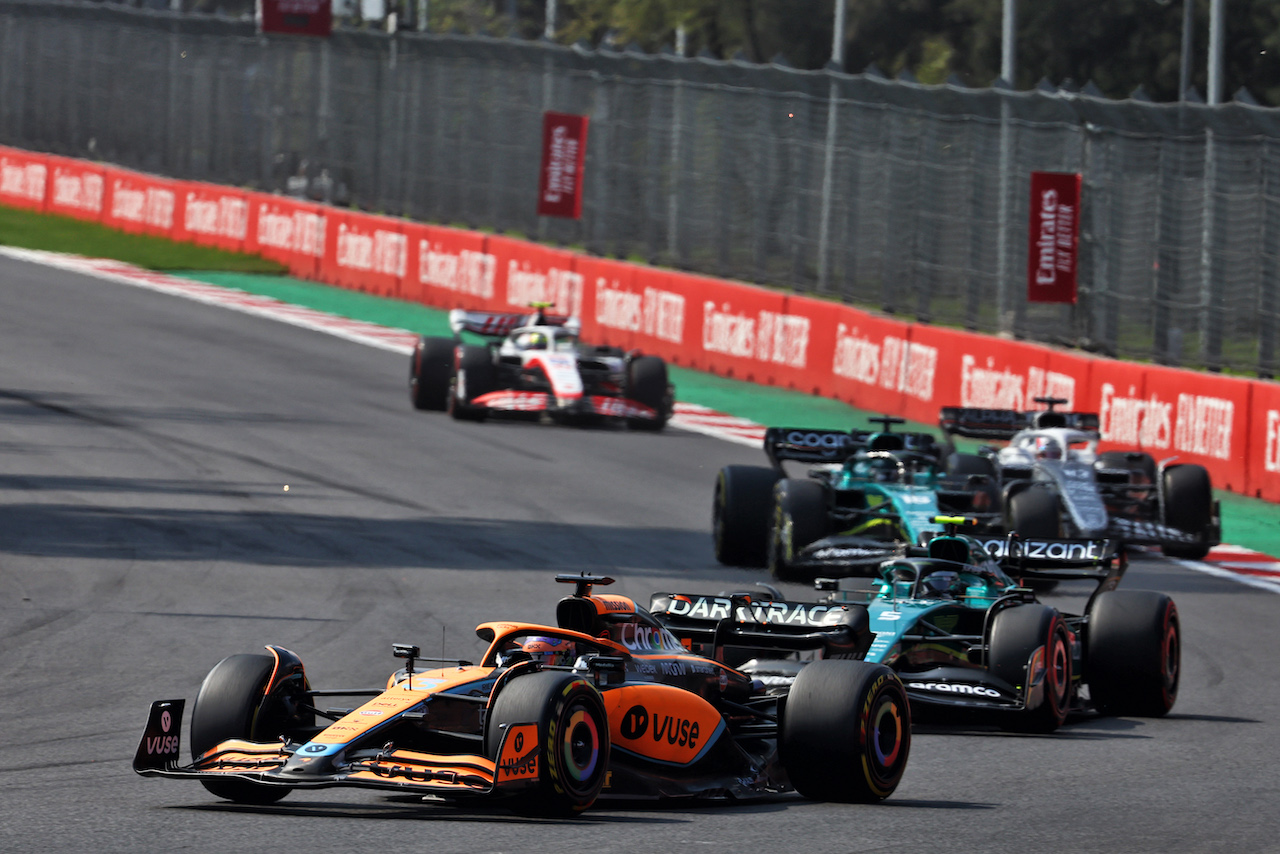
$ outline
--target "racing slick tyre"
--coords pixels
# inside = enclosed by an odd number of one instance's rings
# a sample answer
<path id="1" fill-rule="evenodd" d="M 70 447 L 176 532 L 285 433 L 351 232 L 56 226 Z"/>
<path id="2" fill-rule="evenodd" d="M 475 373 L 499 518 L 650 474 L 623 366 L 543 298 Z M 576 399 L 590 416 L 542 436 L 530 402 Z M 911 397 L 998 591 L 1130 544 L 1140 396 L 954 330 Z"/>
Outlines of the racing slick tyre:
<path id="1" fill-rule="evenodd" d="M 1022 692 L 1030 706 L 1011 720 L 1005 727 L 1019 731 L 1048 733 L 1057 729 L 1064 721 L 1071 707 L 1073 688 L 1072 659 L 1070 639 L 1063 619 L 1055 609 L 1041 604 L 1026 604 L 1006 608 L 998 612 L 993 620 L 988 655 L 988 670 L 995 676 Z"/>
<path id="2" fill-rule="evenodd" d="M 423 336 L 419 338 L 411 358 L 409 389 L 411 402 L 415 409 L 443 411 L 447 408 L 453 367 L 455 341 L 447 338 Z"/>
<path id="3" fill-rule="evenodd" d="M 795 580 L 797 575 L 792 565 L 797 552 L 827 534 L 828 512 L 827 494 L 823 485 L 816 481 L 796 478 L 778 480 L 773 489 L 774 511 L 770 527 L 767 558 L 769 571 L 778 580 Z"/>
<path id="4" fill-rule="evenodd" d="M 758 466 L 731 465 L 722 468 L 718 475 L 714 493 L 712 526 L 715 556 L 720 563 L 731 566 L 762 567 L 766 565 L 770 517 L 773 506 L 773 489 L 780 476 L 772 469 Z"/>
<path id="5" fill-rule="evenodd" d="M 1056 493 L 1048 489 L 1029 487 L 1014 494 L 1008 501 L 1007 530 L 1023 538 L 1054 539 L 1062 537 L 1059 501 Z M 1057 580 L 1028 578 L 1019 579 L 1019 583 L 1039 593 L 1046 593 L 1057 587 Z"/>
<path id="6" fill-rule="evenodd" d="M 977 488 L 972 503 L 972 510 L 984 512 L 994 512 L 999 510 L 1001 498 L 998 483 L 999 479 L 993 462 L 987 458 L 976 454 L 952 453 L 945 458 L 944 481 L 954 489 L 971 489 L 968 484 L 969 477 L 977 475 L 985 478 Z M 967 508 L 960 513 L 969 512 Z"/>
<path id="7" fill-rule="evenodd" d="M 628 362 L 627 372 L 626 397 L 654 410 L 659 416 L 655 419 L 633 418 L 627 419 L 627 427 L 637 430 L 658 431 L 663 429 L 671 413 L 671 405 L 667 369 L 665 363 L 661 358 L 653 356 L 639 356 Z"/>
<path id="8" fill-rule="evenodd" d="M 1172 707 L 1177 697 L 1180 669 L 1180 625 L 1176 605 L 1168 595 L 1153 591 L 1121 591 L 1100 592 L 1089 609 L 1085 649 L 1085 675 L 1093 705 L 1101 713 L 1111 715 L 1164 716 Z"/>
<path id="9" fill-rule="evenodd" d="M 811 800 L 842 802 L 874 802 L 889 797 L 899 784 L 907 763 L 911 742 L 911 720 L 906 691 L 897 676 L 886 666 L 858 660 L 826 659 L 813 661 L 801 669 L 784 701 L 779 726 L 779 749 L 781 761 L 795 790 Z"/>
<path id="10" fill-rule="evenodd" d="M 239 654 L 227 657 L 217 664 L 204 679 L 196 698 L 191 718 L 190 737 L 192 756 L 196 758 L 219 743 L 234 738 L 270 743 L 282 735 L 288 714 L 279 698 L 268 698 L 263 702 L 266 685 L 275 667 L 275 659 L 266 655 Z M 291 791 L 290 787 L 265 785 L 237 779 L 201 779 L 202 785 L 215 796 L 240 803 L 269 804 L 278 801 Z"/>
<path id="11" fill-rule="evenodd" d="M 1210 551 L 1209 530 L 1212 520 L 1212 490 L 1209 474 L 1203 466 L 1192 464 L 1184 464 L 1166 468 L 1163 474 L 1164 500 L 1163 508 L 1164 524 L 1175 529 L 1200 536 L 1203 542 L 1188 544 L 1164 544 L 1161 551 L 1167 556 L 1192 560 L 1202 560 Z"/>
<path id="12" fill-rule="evenodd" d="M 1007 508 L 1007 529 L 1023 538 L 1044 539 L 1055 539 L 1061 537 L 1061 516 L 1058 495 L 1051 489 L 1028 487 L 1010 497 Z"/>
<path id="13" fill-rule="evenodd" d="M 518 813 L 567 816 L 581 812 L 592 805 L 604 784 L 608 771 L 610 748 L 609 721 L 599 694 L 588 681 L 575 674 L 549 670 L 535 672 L 513 678 L 501 690 L 489 711 L 485 743 L 486 755 L 497 760 L 506 726 L 519 723 L 536 723 L 538 736 L 538 777 L 533 789 L 521 791 L 512 805 Z"/>
<path id="14" fill-rule="evenodd" d="M 496 389 L 496 371 L 488 348 L 482 346 L 462 345 L 456 374 L 452 379 L 448 393 L 447 409 L 452 417 L 457 420 L 484 421 L 489 411 L 483 406 L 472 406 L 469 402 Z"/>

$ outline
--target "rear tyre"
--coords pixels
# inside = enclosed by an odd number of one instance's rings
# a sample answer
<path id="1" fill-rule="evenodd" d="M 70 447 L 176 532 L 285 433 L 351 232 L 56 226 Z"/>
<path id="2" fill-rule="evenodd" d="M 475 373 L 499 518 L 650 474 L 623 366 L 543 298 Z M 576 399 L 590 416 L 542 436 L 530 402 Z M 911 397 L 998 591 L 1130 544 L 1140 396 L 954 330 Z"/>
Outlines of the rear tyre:
<path id="1" fill-rule="evenodd" d="M 988 656 L 988 669 L 995 676 L 1023 692 L 1033 706 L 1019 715 L 1008 728 L 1024 731 L 1049 733 L 1055 730 L 1063 723 L 1071 707 L 1073 678 L 1070 642 L 1065 624 L 1056 610 L 1040 604 L 1027 604 L 1007 608 L 997 613 L 993 621 Z"/>
<path id="2" fill-rule="evenodd" d="M 779 755 L 795 790 L 812 800 L 843 802 L 876 802 L 891 795 L 901 780 L 909 756 L 911 740 L 911 722 L 907 696 L 900 680 L 888 667 L 864 661 L 831 659 L 810 662 L 800 670 L 785 700 L 779 728 Z"/>
<path id="3" fill-rule="evenodd" d="M 217 664 L 204 679 L 194 704 L 190 732 L 191 751 L 194 759 L 221 742 L 235 738 L 261 742 L 271 742 L 281 735 L 287 713 L 279 701 L 264 697 L 267 683 L 276 664 L 272 656 L 241 654 L 228 657 Z M 291 791 L 290 787 L 270 786 L 237 779 L 201 779 L 202 785 L 215 796 L 240 803 L 267 804 L 277 802 Z"/>
<path id="4" fill-rule="evenodd" d="M 773 489 L 774 510 L 769 536 L 768 567 L 772 575 L 780 580 L 794 580 L 797 574 L 792 565 L 798 551 L 826 535 L 828 522 L 828 506 L 826 488 L 816 481 L 796 478 L 778 480 Z"/>
<path id="5" fill-rule="evenodd" d="M 461 345 L 457 371 L 451 382 L 448 395 L 448 411 L 455 420 L 484 421 L 489 411 L 483 406 L 474 406 L 469 402 L 496 389 L 496 370 L 487 346 Z"/>
<path id="6" fill-rule="evenodd" d="M 424 336 L 419 338 L 411 359 L 409 386 L 410 400 L 415 409 L 442 411 L 447 408 L 453 370 L 454 350 L 455 345 L 452 339 Z"/>
<path id="7" fill-rule="evenodd" d="M 487 756 L 497 760 L 506 727 L 512 724 L 536 722 L 538 735 L 538 779 L 532 792 L 522 792 L 516 801 L 520 812 L 541 815 L 570 816 L 585 810 L 595 801 L 605 781 L 609 765 L 610 741 L 608 718 L 598 692 L 590 683 L 578 676 L 560 671 L 541 671 L 513 678 L 501 691 L 489 711 L 485 744 Z"/>
<path id="8" fill-rule="evenodd" d="M 714 492 L 712 525 L 715 556 L 720 563 L 733 566 L 761 567 L 766 565 L 766 554 L 769 536 L 770 514 L 773 508 L 773 488 L 779 477 L 773 469 L 755 466 L 731 465 L 720 469 Z"/>
<path id="9" fill-rule="evenodd" d="M 1168 526 L 1200 537 L 1203 542 L 1191 544 L 1167 544 L 1161 547 L 1166 556 L 1194 560 L 1203 559 L 1210 551 L 1209 532 L 1212 520 L 1212 490 L 1209 474 L 1204 467 L 1193 464 L 1184 464 L 1166 468 L 1163 474 L 1164 498 L 1164 523 Z"/>
<path id="10" fill-rule="evenodd" d="M 627 426 L 636 430 L 659 431 L 663 429 L 670 415 L 671 407 L 667 370 L 665 363 L 661 358 L 653 356 L 642 356 L 632 359 L 627 365 L 627 397 L 652 409 L 659 415 L 656 420 L 633 418 L 627 420 Z"/>
<path id="11" fill-rule="evenodd" d="M 1086 641 L 1086 674 L 1092 702 L 1100 713 L 1111 715 L 1164 716 L 1176 702 L 1180 673 L 1180 623 L 1175 603 L 1166 594 L 1150 591 L 1108 591 L 1098 595 L 1089 611 Z"/>

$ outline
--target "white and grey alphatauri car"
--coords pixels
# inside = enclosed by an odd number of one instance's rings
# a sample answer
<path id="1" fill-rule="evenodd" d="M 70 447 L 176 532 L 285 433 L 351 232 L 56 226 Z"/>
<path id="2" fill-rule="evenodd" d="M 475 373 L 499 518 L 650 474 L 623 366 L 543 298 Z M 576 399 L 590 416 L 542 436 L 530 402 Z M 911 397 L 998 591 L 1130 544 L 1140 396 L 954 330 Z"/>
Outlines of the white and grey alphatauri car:
<path id="1" fill-rule="evenodd" d="M 411 361 L 409 384 L 410 400 L 416 409 L 448 411 L 455 419 L 482 420 L 492 413 L 543 413 L 560 422 L 620 421 L 637 430 L 661 430 L 671 416 L 675 398 L 664 361 L 659 357 L 607 346 L 591 346 L 581 343 L 579 318 L 546 313 L 546 305 L 536 305 L 532 314 L 452 310 L 449 319 L 454 338 L 422 336 L 418 341 Z M 464 332 L 483 338 L 483 344 L 469 343 L 462 338 Z"/>
<path id="2" fill-rule="evenodd" d="M 1203 466 L 1167 459 L 1157 462 L 1150 454 L 1139 450 L 1097 451 L 1100 440 L 1098 414 L 1058 411 L 1054 407 L 1067 401 L 1055 398 L 1034 398 L 1049 408 L 1037 411 L 943 407 L 939 424 L 948 435 L 1009 441 L 1004 447 L 982 446 L 976 454 L 956 453 L 948 459 L 949 475 L 991 478 L 998 484 L 1007 529 L 1024 537 L 1108 537 L 1135 545 L 1158 545 L 1167 556 L 1202 559 L 1221 538 L 1220 518 L 1208 473 Z"/>

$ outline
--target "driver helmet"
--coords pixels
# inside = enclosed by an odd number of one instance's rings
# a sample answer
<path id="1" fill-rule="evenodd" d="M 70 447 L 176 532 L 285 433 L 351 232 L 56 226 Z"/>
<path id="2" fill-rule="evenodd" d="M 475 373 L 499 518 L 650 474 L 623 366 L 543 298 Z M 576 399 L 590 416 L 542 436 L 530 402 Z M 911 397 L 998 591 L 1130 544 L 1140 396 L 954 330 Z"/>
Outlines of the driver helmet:
<path id="1" fill-rule="evenodd" d="M 539 350 L 547 348 L 547 337 L 544 333 L 538 332 L 528 333 L 523 343 L 526 349 L 532 349 Z"/>
<path id="2" fill-rule="evenodd" d="M 873 481 L 883 483 L 897 481 L 899 476 L 897 461 L 885 458 L 874 458 L 868 461 L 869 473 Z"/>
<path id="3" fill-rule="evenodd" d="M 575 644 L 570 640 L 559 638 L 540 636 L 526 638 L 522 645 L 521 649 L 530 655 L 531 660 L 540 662 L 544 665 L 561 666 L 571 665 L 575 657 Z"/>
<path id="4" fill-rule="evenodd" d="M 1062 448 L 1060 444 L 1056 439 L 1046 436 L 1037 436 L 1035 442 L 1035 455 L 1037 459 L 1061 460 L 1063 456 Z"/>
<path id="5" fill-rule="evenodd" d="M 952 598 L 960 581 L 959 573 L 952 571 L 936 571 L 926 576 L 923 581 L 923 591 L 926 596 L 941 598 Z"/>

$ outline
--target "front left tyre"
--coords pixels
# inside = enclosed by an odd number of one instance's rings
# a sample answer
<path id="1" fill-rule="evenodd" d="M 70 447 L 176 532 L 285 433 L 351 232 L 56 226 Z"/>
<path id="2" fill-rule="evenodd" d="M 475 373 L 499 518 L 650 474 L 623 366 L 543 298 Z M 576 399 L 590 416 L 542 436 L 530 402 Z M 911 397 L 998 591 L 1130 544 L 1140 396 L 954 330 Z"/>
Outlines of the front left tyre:
<path id="1" fill-rule="evenodd" d="M 415 409 L 443 411 L 447 408 L 452 377 L 455 344 L 452 339 L 424 336 L 419 338 L 411 358 L 409 385 L 410 400 Z"/>
<path id="2" fill-rule="evenodd" d="M 535 815 L 571 816 L 591 807 L 603 786 L 608 772 L 610 745 L 608 719 L 598 692 L 588 681 L 575 674 L 548 670 L 517 676 L 505 684 L 489 711 L 485 740 L 486 756 L 497 759 L 505 729 L 512 724 L 536 722 L 539 752 L 537 780 L 532 791 L 524 791 L 513 797 L 512 805 L 520 811 Z"/>
<path id="3" fill-rule="evenodd" d="M 793 787 L 806 798 L 823 801 L 868 803 L 886 799 L 896 789 L 906 768 L 911 744 L 911 721 L 907 695 L 899 678 L 886 666 L 858 660 L 827 659 L 810 662 L 801 669 L 785 699 L 779 726 L 779 755 Z"/>
<path id="4" fill-rule="evenodd" d="M 497 383 L 497 372 L 489 349 L 483 346 L 461 345 L 458 349 L 458 364 L 447 394 L 447 411 L 456 420 L 483 421 L 489 413 L 486 407 L 473 405 L 471 401 L 496 389 Z"/>
<path id="5" fill-rule="evenodd" d="M 190 737 L 192 755 L 195 759 L 218 744 L 230 739 L 241 739 L 268 744 L 286 733 L 290 712 L 282 695 L 266 693 L 267 684 L 276 665 L 275 659 L 266 655 L 239 654 L 230 656 L 219 662 L 205 678 L 197 695 L 192 713 Z M 218 797 L 240 803 L 267 804 L 277 802 L 292 790 L 286 786 L 270 786 L 239 779 L 205 779 L 200 781 L 207 790 Z"/>

